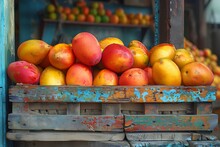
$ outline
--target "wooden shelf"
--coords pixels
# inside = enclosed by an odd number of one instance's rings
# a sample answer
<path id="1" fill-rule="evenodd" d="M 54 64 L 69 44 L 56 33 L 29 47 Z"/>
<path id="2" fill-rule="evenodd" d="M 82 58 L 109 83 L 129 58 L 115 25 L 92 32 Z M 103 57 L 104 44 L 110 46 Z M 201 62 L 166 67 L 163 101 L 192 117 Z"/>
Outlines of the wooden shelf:
<path id="1" fill-rule="evenodd" d="M 65 20 L 67 21 L 62 21 L 60 22 L 64 24 L 77 25 L 92 26 L 96 26 L 111 27 L 122 27 L 131 28 L 135 28 L 146 29 L 151 27 L 149 26 L 140 25 L 126 24 L 119 24 L 103 23 L 97 23 L 85 22 L 73 21 L 69 21 Z M 58 20 L 44 19 L 42 20 L 46 23 L 59 23 L 59 21 Z"/>

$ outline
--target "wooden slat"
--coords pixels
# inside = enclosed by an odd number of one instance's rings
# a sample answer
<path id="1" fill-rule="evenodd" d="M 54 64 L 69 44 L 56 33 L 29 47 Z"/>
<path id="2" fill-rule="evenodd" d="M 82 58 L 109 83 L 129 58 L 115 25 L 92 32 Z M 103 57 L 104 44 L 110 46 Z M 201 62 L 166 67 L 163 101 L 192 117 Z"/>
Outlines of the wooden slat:
<path id="1" fill-rule="evenodd" d="M 174 141 L 129 141 L 129 142 L 131 146 L 132 147 L 185 147 L 189 146 L 189 143 L 186 141 L 181 141 L 178 140 Z"/>
<path id="2" fill-rule="evenodd" d="M 200 140 L 202 139 L 202 135 L 198 133 L 179 132 L 173 133 L 175 132 L 159 132 L 151 133 L 153 132 L 148 133 L 147 132 L 143 133 L 126 133 L 126 138 L 130 141 L 145 141 L 149 140 L 153 141 L 153 140 L 157 141 L 174 140 L 181 140 L 185 141 L 190 140 Z"/>
<path id="3" fill-rule="evenodd" d="M 65 141 L 61 142 L 55 141 L 15 141 L 17 142 L 13 142 L 14 147 L 47 147 L 80 147 L 130 147 L 129 143 L 126 141 Z"/>
<path id="4" fill-rule="evenodd" d="M 123 133 L 109 133 L 91 132 L 93 133 L 85 132 L 47 132 L 41 131 L 43 132 L 33 132 L 23 133 L 15 132 L 17 133 L 9 132 L 7 133 L 7 137 L 9 140 L 22 141 L 112 141 L 123 140 L 125 136 L 125 134 Z"/>
<path id="5" fill-rule="evenodd" d="M 218 141 L 189 141 L 189 143 L 190 147 L 219 147 L 220 145 L 220 140 L 216 140 Z"/>
<path id="6" fill-rule="evenodd" d="M 209 115 L 206 114 L 202 115 L 125 115 L 125 131 L 128 132 L 134 132 L 141 131 L 139 132 L 148 131 L 210 131 L 214 129 L 217 125 L 218 121 L 218 116 L 215 114 L 211 114 Z"/>
<path id="7" fill-rule="evenodd" d="M 17 85 L 15 86 L 11 86 L 9 93 L 10 101 L 13 102 L 101 102 L 105 103 L 109 102 L 113 103 L 118 102 L 122 103 L 135 102 L 141 103 L 148 102 L 162 103 L 173 102 L 210 102 L 216 100 L 216 88 L 211 86 L 191 86 L 193 87 L 181 86 L 176 87 L 174 86 L 114 86 L 95 86 L 91 87 L 77 86 L 50 86 L 28 85 Z"/>
<path id="8" fill-rule="evenodd" d="M 194 110 L 193 111 L 194 106 L 193 108 L 193 103 L 148 103 L 144 104 L 145 106 L 145 114 L 193 114 Z"/>
<path id="9" fill-rule="evenodd" d="M 80 115 L 80 103 L 68 103 L 67 106 L 67 114 L 70 115 Z"/>
<path id="10" fill-rule="evenodd" d="M 104 104 L 106 103 L 102 104 L 102 115 L 117 115 L 121 114 L 121 104 Z"/>
<path id="11" fill-rule="evenodd" d="M 85 131 L 105 131 L 122 132 L 123 130 L 124 117 L 121 115 L 116 116 L 112 115 L 100 115 L 95 116 L 83 115 L 84 116 L 76 115 L 38 115 L 18 114 L 9 114 L 8 121 L 9 129 L 33 130 L 64 130 Z"/>
<path id="12" fill-rule="evenodd" d="M 122 103 L 121 105 L 122 113 L 124 114 L 128 114 L 133 115 L 131 114 L 135 115 L 144 114 L 144 104 L 140 103 Z"/>
<path id="13" fill-rule="evenodd" d="M 80 114 L 83 115 L 101 115 L 102 113 L 102 107 L 101 103 L 80 103 Z"/>
<path id="14" fill-rule="evenodd" d="M 204 103 L 195 103 L 195 107 L 193 108 L 195 108 L 195 112 L 197 112 L 194 114 L 211 114 L 212 112 L 212 103 L 211 102 L 208 102 Z"/>

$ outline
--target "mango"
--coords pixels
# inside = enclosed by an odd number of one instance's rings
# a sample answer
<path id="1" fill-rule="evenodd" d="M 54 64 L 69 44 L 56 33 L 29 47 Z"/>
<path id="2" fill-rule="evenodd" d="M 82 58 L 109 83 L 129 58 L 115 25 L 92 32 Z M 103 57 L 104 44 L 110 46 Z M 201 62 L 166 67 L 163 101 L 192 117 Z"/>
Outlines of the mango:
<path id="1" fill-rule="evenodd" d="M 16 61 L 11 63 L 10 63 L 7 69 L 7 74 L 10 79 L 11 80 L 16 83 L 31 84 L 38 84 L 40 77 L 40 72 L 38 68 L 38 67 L 31 63 L 24 61 Z"/>
<path id="2" fill-rule="evenodd" d="M 141 48 L 133 46 L 129 47 L 129 48 L 131 51 L 133 55 L 134 61 L 133 66 L 132 64 L 132 68 L 141 68 L 143 69 L 147 67 L 148 66 L 149 58 L 146 52 L 144 52 Z"/>
<path id="3" fill-rule="evenodd" d="M 211 85 L 214 80 L 214 76 L 212 72 L 205 64 L 198 62 L 193 62 L 186 64 L 181 70 L 182 79 L 183 83 L 183 85 L 188 86 L 207 86 Z"/>
<path id="4" fill-rule="evenodd" d="M 131 68 L 122 73 L 120 77 L 119 78 L 119 85 L 130 86 L 141 86 L 148 85 L 148 79 L 147 74 L 143 69 L 139 68 Z"/>
<path id="5" fill-rule="evenodd" d="M 152 74 L 154 82 L 158 85 L 176 86 L 180 86 L 181 84 L 181 73 L 179 67 L 170 59 L 163 58 L 156 61 L 153 65 L 152 70 Z"/>
<path id="6" fill-rule="evenodd" d="M 118 38 L 114 37 L 108 37 L 106 38 L 105 38 L 99 41 L 100 46 L 102 51 L 109 45 L 115 43 L 113 44 L 117 44 L 124 45 L 123 41 Z"/>
<path id="7" fill-rule="evenodd" d="M 77 64 L 73 64 L 68 70 L 66 74 L 66 81 L 67 85 L 73 85 L 88 86 L 92 86 L 93 81 L 93 77 L 91 69 L 89 66 L 79 63 L 75 63 Z"/>
<path id="8" fill-rule="evenodd" d="M 130 68 L 131 68 L 134 62 L 134 60 L 132 52 L 126 47 L 122 45 L 116 44 L 109 44 L 105 49 L 102 54 L 102 62 L 104 66 L 104 67 L 117 73 L 121 73 Z"/>
<path id="9" fill-rule="evenodd" d="M 177 49 L 175 53 L 174 59 L 173 60 L 177 65 L 180 69 L 185 65 L 189 63 L 194 62 L 194 57 L 191 52 L 185 49 Z"/>
<path id="10" fill-rule="evenodd" d="M 156 61 L 160 59 L 165 58 L 173 60 L 173 57 L 174 59 L 176 49 L 174 45 L 173 44 L 165 43 L 161 43 L 161 44 L 154 46 L 150 51 L 150 65 L 153 66 L 153 65 Z"/>
<path id="11" fill-rule="evenodd" d="M 36 65 L 40 64 L 47 55 L 49 51 L 51 48 L 51 46 L 45 42 L 41 40 L 27 40 L 20 44 L 17 51 L 17 55 L 20 60 L 26 61 L 30 63 L 32 63 Z"/>
<path id="12" fill-rule="evenodd" d="M 40 85 L 63 85 L 67 84 L 65 82 L 65 76 L 64 72 L 51 66 L 49 66 L 45 68 L 42 73 L 40 79 Z"/>
<path id="13" fill-rule="evenodd" d="M 95 86 L 110 85 L 118 85 L 118 77 L 116 73 L 110 70 L 106 69 L 104 69 L 100 70 L 94 77 L 93 84 Z"/>
<path id="14" fill-rule="evenodd" d="M 132 47 L 140 48 L 141 49 L 149 56 L 149 51 L 145 45 L 141 42 L 137 40 L 132 40 L 129 44 L 129 48 Z"/>
<path id="15" fill-rule="evenodd" d="M 79 61 L 84 64 L 89 66 L 93 66 L 99 63 L 101 59 L 102 55 L 101 48 L 98 41 L 94 35 L 88 32 L 82 32 L 78 34 L 72 39 L 72 47 L 74 54 Z"/>
<path id="16" fill-rule="evenodd" d="M 72 50 L 71 46 L 67 44 L 63 43 L 59 43 L 52 47 L 50 51 L 49 52 L 49 56 L 48 54 L 49 60 L 52 66 L 56 67 L 57 69 L 64 70 L 69 68 L 75 61 L 75 57 Z"/>

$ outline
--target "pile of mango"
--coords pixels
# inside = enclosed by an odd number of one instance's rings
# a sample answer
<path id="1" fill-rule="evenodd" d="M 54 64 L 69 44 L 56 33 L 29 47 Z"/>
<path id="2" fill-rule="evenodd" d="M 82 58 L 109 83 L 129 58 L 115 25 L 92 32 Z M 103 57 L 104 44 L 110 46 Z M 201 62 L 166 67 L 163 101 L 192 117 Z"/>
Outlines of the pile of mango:
<path id="1" fill-rule="evenodd" d="M 48 85 L 67 85 L 90 86 L 98 86 L 109 85 L 113 86 L 120 85 L 133 86 L 156 85 L 179 86 L 206 86 L 211 85 L 214 79 L 213 73 L 208 66 L 195 60 L 193 55 L 188 49 L 176 49 L 173 44 L 165 43 L 159 44 L 153 47 L 149 51 L 143 43 L 137 40 L 133 40 L 126 46 L 121 39 L 114 37 L 109 37 L 99 40 L 92 34 L 88 32 L 81 32 L 74 36 L 71 43 L 59 43 L 53 46 L 50 45 L 42 40 L 28 40 L 21 43 L 17 50 L 18 61 L 10 63 L 7 69 L 8 76 L 14 83 Z"/>
<path id="2" fill-rule="evenodd" d="M 212 84 L 210 85 L 215 86 L 216 86 L 217 90 L 217 99 L 220 99 L 220 65 L 218 65 L 218 58 L 216 54 L 212 53 L 212 50 L 208 48 L 200 49 L 195 45 L 193 43 L 186 39 L 184 39 L 184 45 L 186 49 L 190 51 L 193 55 L 195 59 L 195 61 L 201 62 L 202 63 L 209 67 L 212 72 L 213 72 L 214 76 L 214 80 Z"/>

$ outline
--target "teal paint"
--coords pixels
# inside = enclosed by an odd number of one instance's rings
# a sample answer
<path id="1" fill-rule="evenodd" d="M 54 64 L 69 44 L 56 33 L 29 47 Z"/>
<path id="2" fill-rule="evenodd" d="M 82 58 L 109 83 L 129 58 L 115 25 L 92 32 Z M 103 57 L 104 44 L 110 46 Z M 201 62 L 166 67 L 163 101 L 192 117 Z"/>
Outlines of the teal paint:
<path id="1" fill-rule="evenodd" d="M 142 93 L 142 98 L 144 101 L 145 103 L 147 98 L 148 92 L 147 91 Z"/>
<path id="2" fill-rule="evenodd" d="M 194 123 L 194 124 L 196 127 L 200 127 L 203 126 L 204 122 L 201 120 L 196 120 Z"/>
<path id="3" fill-rule="evenodd" d="M 138 89 L 135 88 L 134 91 L 134 95 L 135 93 L 136 98 L 140 98 L 141 96 L 141 95 Z"/>
<path id="4" fill-rule="evenodd" d="M 7 142 L 6 140 L 6 136 L 7 124 L 6 126 L 7 120 L 7 113 L 8 93 L 8 81 L 6 71 L 7 67 L 10 62 L 14 61 L 15 55 L 14 44 L 15 40 L 14 29 L 14 0 L 1 0 L 0 3 L 0 53 L 0 90 L 0 118 L 0 147 L 10 146 L 12 142 Z"/>
<path id="5" fill-rule="evenodd" d="M 154 23 L 155 27 L 153 28 L 155 28 L 154 39 L 154 45 L 160 44 L 159 43 L 159 34 L 160 36 L 159 31 L 159 14 L 160 4 L 160 0 L 154 0 L 154 4 L 155 2 L 154 7 Z"/>
<path id="6" fill-rule="evenodd" d="M 45 101 L 58 102 L 58 101 L 63 102 L 124 102 L 150 102 L 153 96 L 148 93 L 155 94 L 156 98 L 157 96 L 159 102 L 200 102 L 215 101 L 215 89 L 212 87 L 206 87 L 206 88 L 198 86 L 198 87 L 167 87 L 163 90 L 164 86 L 155 86 L 135 87 L 113 86 L 91 86 L 87 87 L 81 86 L 40 86 L 36 85 L 30 86 L 24 86 L 11 86 L 10 93 L 10 100 L 13 102 Z M 195 90 L 189 90 L 192 88 Z M 127 93 L 128 90 L 131 93 Z"/>

